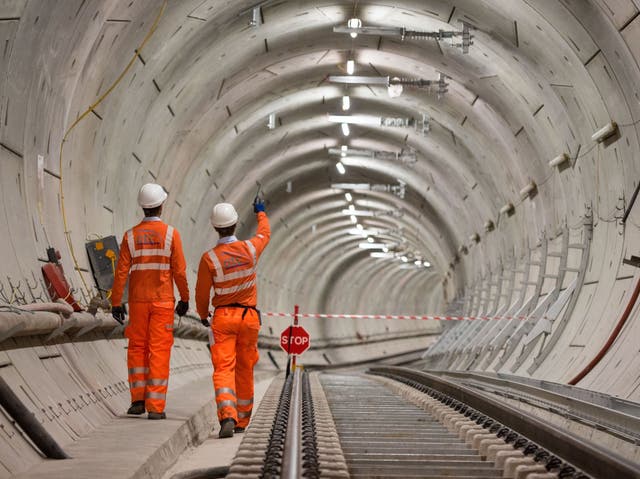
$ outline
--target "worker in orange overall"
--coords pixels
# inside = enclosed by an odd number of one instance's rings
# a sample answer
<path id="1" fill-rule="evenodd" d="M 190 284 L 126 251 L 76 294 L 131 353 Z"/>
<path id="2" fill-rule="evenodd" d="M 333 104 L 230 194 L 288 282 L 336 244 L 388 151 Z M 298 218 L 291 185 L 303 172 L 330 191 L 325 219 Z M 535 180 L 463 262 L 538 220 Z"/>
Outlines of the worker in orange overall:
<path id="1" fill-rule="evenodd" d="M 197 310 L 203 324 L 208 327 L 209 303 L 212 288 L 214 293 L 211 302 L 215 309 L 210 326 L 213 333 L 213 342 L 210 346 L 214 368 L 213 379 L 218 419 L 221 426 L 219 437 L 224 438 L 232 437 L 235 432 L 242 432 L 248 426 L 252 411 L 254 390 L 253 369 L 258 360 L 257 340 L 261 322 L 257 306 L 256 270 L 258 259 L 269 241 L 270 235 L 270 225 L 264 209 L 264 202 L 256 197 L 254 208 L 258 223 L 256 236 L 246 241 L 240 241 L 234 236 L 238 215 L 233 205 L 224 202 L 214 206 L 211 217 L 212 225 L 220 237 L 215 247 L 203 254 L 199 265 L 196 288 L 196 302 Z"/>
<path id="2" fill-rule="evenodd" d="M 125 331 L 128 342 L 127 360 L 131 399 L 131 405 L 126 414 L 140 415 L 148 410 L 148 419 L 166 419 L 165 408 L 170 366 L 170 356 L 173 342 L 174 306 L 174 280 L 178 288 L 180 299 L 175 310 L 179 316 L 185 315 L 189 307 L 189 293 L 186 275 L 186 265 L 180 236 L 177 230 L 160 219 L 163 204 L 167 197 L 166 191 L 158 184 L 150 183 L 142 186 L 138 195 L 138 203 L 143 209 L 145 217 L 141 222 L 125 233 L 121 245 L 111 296 L 113 318 L 124 325 L 125 313 L 121 303 L 125 284 L 128 278 L 129 323 Z"/>

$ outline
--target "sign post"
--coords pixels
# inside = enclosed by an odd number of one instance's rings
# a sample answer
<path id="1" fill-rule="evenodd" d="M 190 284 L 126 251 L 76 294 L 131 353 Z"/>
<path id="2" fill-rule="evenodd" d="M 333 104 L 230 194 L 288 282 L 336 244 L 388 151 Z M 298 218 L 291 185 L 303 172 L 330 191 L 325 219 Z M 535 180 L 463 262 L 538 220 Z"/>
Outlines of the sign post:
<path id="1" fill-rule="evenodd" d="M 285 352 L 287 352 L 288 356 L 286 375 L 290 374 L 291 370 L 295 371 L 296 365 L 296 357 L 308 349 L 310 345 L 310 337 L 308 333 L 303 327 L 298 325 L 299 306 L 295 305 L 293 324 L 286 329 L 282 331 L 280 339 L 280 345 Z"/>

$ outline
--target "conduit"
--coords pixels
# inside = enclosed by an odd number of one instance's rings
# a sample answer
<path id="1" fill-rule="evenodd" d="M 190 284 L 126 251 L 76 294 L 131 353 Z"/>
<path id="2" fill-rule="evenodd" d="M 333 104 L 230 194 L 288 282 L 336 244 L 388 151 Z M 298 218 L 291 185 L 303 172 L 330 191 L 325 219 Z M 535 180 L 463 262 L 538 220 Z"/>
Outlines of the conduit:
<path id="1" fill-rule="evenodd" d="M 48 458 L 55 459 L 65 459 L 70 458 L 40 423 L 32 412 L 27 408 L 24 405 L 7 384 L 1 376 L 0 378 L 0 404 L 5 411 L 14 419 L 30 439 Z"/>
<path id="2" fill-rule="evenodd" d="M 66 131 L 61 142 L 59 157 L 59 184 L 61 213 L 66 241 L 77 272 L 87 292 L 90 291 L 78 262 L 70 235 L 65 208 L 63 180 L 63 155 L 64 145 L 69 135 L 76 126 L 104 100 L 106 99 L 125 76 L 139 56 L 140 52 L 149 40 L 155 31 L 164 13 L 168 0 L 164 0 L 154 21 L 140 45 L 135 49 L 134 54 L 124 69 L 115 80 L 100 97 L 83 112 L 71 125 Z"/>
<path id="3" fill-rule="evenodd" d="M 46 303 L 35 303 L 23 305 L 19 305 L 18 308 L 22 310 L 33 312 L 45 312 L 60 313 L 66 318 L 70 317 L 74 311 L 73 307 L 67 303 L 51 302 Z"/>
<path id="4" fill-rule="evenodd" d="M 640 292 L 640 278 L 636 284 L 635 289 L 620 319 L 605 344 L 591 362 L 576 376 L 567 383 L 570 385 L 575 385 L 594 369 L 594 368 L 604 357 L 617 338 L 619 334 L 630 315 L 634 307 Z"/>

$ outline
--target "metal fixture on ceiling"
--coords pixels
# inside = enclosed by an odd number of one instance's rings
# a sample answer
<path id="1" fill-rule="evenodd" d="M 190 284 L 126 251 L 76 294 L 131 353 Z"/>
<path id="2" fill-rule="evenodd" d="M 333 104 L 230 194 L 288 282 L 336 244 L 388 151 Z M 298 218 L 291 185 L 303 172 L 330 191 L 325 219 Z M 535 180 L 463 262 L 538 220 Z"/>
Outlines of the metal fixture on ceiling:
<path id="1" fill-rule="evenodd" d="M 406 183 L 403 181 L 398 179 L 398 185 L 388 184 L 380 184 L 358 183 L 335 183 L 331 185 L 331 188 L 339 189 L 369 191 L 392 193 L 402 199 L 404 199 L 406 192 Z"/>
<path id="2" fill-rule="evenodd" d="M 332 29 L 336 33 L 349 33 L 354 39 L 358 34 L 365 35 L 399 37 L 403 41 L 407 39 L 444 41 L 448 39 L 452 40 L 452 46 L 461 48 L 463 54 L 468 54 L 470 45 L 473 45 L 473 36 L 470 32 L 473 27 L 469 23 L 462 21 L 463 28 L 462 31 L 446 31 L 442 30 L 434 31 L 418 31 L 408 30 L 403 27 L 365 27 L 361 26 L 361 21 L 357 19 L 350 19 L 346 27 L 342 26 L 337 26 Z M 460 43 L 453 43 L 453 39 L 458 38 L 462 39 Z M 351 20 L 358 20 L 359 24 Z"/>
<path id="3" fill-rule="evenodd" d="M 418 78 L 404 78 L 385 76 L 358 76 L 350 74 L 348 75 L 332 75 L 328 77 L 329 82 L 353 85 L 380 86 L 385 86 L 388 88 L 392 86 L 405 86 L 419 88 L 426 88 L 437 87 L 436 93 L 439 100 L 448 90 L 447 76 L 439 71 L 439 76 L 437 80 L 430 80 Z"/>
<path id="4" fill-rule="evenodd" d="M 417 161 L 417 156 L 415 150 L 412 149 L 407 151 L 396 152 L 376 150 L 359 149 L 347 148 L 349 147 L 343 149 L 333 148 L 328 149 L 329 154 L 351 159 L 369 159 L 391 161 L 397 161 L 407 165 L 414 165 Z"/>
<path id="5" fill-rule="evenodd" d="M 424 112 L 421 119 L 417 120 L 412 117 L 385 117 L 370 115 L 337 115 L 327 114 L 328 121 L 341 124 L 344 136 L 348 136 L 349 129 L 347 125 L 352 124 L 371 126 L 394 127 L 413 127 L 418 131 L 424 135 L 430 131 L 430 116 Z"/>

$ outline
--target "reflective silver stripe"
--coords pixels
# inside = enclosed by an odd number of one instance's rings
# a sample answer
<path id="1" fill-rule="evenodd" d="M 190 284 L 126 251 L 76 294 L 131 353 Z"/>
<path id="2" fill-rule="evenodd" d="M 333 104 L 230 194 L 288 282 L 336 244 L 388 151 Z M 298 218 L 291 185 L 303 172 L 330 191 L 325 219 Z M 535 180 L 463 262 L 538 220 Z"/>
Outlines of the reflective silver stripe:
<path id="1" fill-rule="evenodd" d="M 217 403 L 217 408 L 220 409 L 221 409 L 226 406 L 230 406 L 231 407 L 236 408 L 236 402 L 231 400 L 224 400 Z"/>
<path id="2" fill-rule="evenodd" d="M 168 385 L 168 379 L 149 379 L 147 382 L 148 385 L 160 386 L 164 386 Z"/>
<path id="3" fill-rule="evenodd" d="M 130 271 L 143 270 L 169 270 L 171 265 L 167 263 L 143 263 L 139 264 L 133 264 L 130 269 Z"/>
<path id="4" fill-rule="evenodd" d="M 251 411 L 243 412 L 245 411 L 239 411 L 238 414 L 238 418 L 244 418 L 251 417 Z"/>
<path id="5" fill-rule="evenodd" d="M 166 232 L 164 248 L 165 251 L 169 257 L 171 256 L 172 238 L 173 240 L 174 228 L 170 225 L 169 224 Z"/>
<path id="6" fill-rule="evenodd" d="M 223 281 L 224 276 L 224 272 L 221 264 L 217 256 L 212 249 L 208 253 L 208 254 L 214 266 L 215 273 L 214 278 L 214 282 L 219 282 Z"/>
<path id="7" fill-rule="evenodd" d="M 255 285 L 256 281 L 255 278 L 252 280 L 232 287 L 224 288 L 214 288 L 215 294 L 220 295 L 230 294 L 235 293 L 242 290 L 247 289 Z"/>
<path id="8" fill-rule="evenodd" d="M 133 381 L 135 382 L 130 382 L 130 387 L 132 388 L 145 387 L 147 383 L 145 382 L 147 381 Z"/>
<path id="9" fill-rule="evenodd" d="M 221 264 L 217 256 L 212 249 L 208 253 L 208 254 L 214 266 L 215 272 L 214 278 L 214 282 L 221 282 L 228 281 L 253 275 L 256 271 L 255 264 L 256 261 L 255 256 L 255 249 L 251 243 L 247 242 L 252 253 L 254 266 L 252 268 L 225 274 Z"/>
<path id="10" fill-rule="evenodd" d="M 253 398 L 247 400 L 243 399 L 239 399 L 236 403 L 240 406 L 245 406 L 253 404 Z"/>
<path id="11" fill-rule="evenodd" d="M 256 251 L 255 247 L 250 240 L 246 240 L 245 242 L 247 245 L 252 255 L 254 268 L 255 266 L 257 261 L 256 258 Z"/>
<path id="12" fill-rule="evenodd" d="M 145 394 L 145 398 L 152 399 L 166 399 L 166 395 L 165 393 L 153 392 L 148 392 Z"/>
<path id="13" fill-rule="evenodd" d="M 225 388 L 219 388 L 215 390 L 215 395 L 217 396 L 225 393 L 230 394 L 235 397 L 236 395 L 235 391 L 233 389 L 224 387 Z"/>
<path id="14" fill-rule="evenodd" d="M 150 372 L 148 367 L 135 367 L 133 368 L 129 368 L 128 371 L 129 374 L 142 374 Z"/>
<path id="15" fill-rule="evenodd" d="M 127 236 L 128 248 L 129 246 L 130 253 L 132 257 L 135 253 L 135 245 L 134 241 L 133 230 L 128 230 L 126 234 Z"/>
<path id="16" fill-rule="evenodd" d="M 238 271 L 231 273 L 225 274 L 223 275 L 221 280 L 219 281 L 225 281 L 246 277 L 255 274 L 255 268 L 250 269 Z M 218 281 L 217 278 L 216 281 Z"/>
<path id="17" fill-rule="evenodd" d="M 132 257 L 155 256 L 171 257 L 171 248 L 174 229 L 172 226 L 168 226 L 165 238 L 164 248 L 160 249 L 135 249 L 133 230 L 129 230 L 127 233 L 129 247 Z"/>

